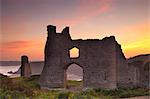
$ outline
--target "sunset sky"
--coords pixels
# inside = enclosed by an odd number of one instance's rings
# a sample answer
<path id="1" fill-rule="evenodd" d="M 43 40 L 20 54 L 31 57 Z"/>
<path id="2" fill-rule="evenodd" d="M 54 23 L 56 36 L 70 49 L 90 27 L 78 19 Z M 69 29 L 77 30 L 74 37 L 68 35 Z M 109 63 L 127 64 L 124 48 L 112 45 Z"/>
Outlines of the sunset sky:
<path id="1" fill-rule="evenodd" d="M 20 60 L 21 55 L 25 55 L 29 56 L 29 59 L 33 61 L 38 60 L 43 60 L 44 54 L 44 48 L 47 35 L 46 27 L 50 24 L 57 26 L 57 32 L 61 32 L 62 29 L 66 26 L 70 26 L 70 32 L 72 39 L 81 39 L 79 38 L 86 39 L 88 38 L 93 39 L 101 39 L 106 36 L 114 35 L 119 44 L 121 44 L 124 53 L 127 58 L 137 55 L 142 54 L 146 54 L 150 53 L 150 10 L 150 0 L 0 0 L 0 35 L 1 39 L 0 43 L 0 60 Z"/>

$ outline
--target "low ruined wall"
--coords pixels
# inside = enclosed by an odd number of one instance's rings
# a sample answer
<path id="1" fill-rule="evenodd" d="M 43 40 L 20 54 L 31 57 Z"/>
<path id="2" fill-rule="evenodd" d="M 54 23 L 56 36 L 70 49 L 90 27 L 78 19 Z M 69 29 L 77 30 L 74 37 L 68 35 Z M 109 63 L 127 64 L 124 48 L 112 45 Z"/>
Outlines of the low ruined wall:
<path id="1" fill-rule="evenodd" d="M 128 59 L 128 64 L 130 68 L 134 68 L 135 70 L 134 74 L 136 75 L 134 77 L 135 81 L 135 85 L 138 87 L 143 87 L 150 88 L 150 54 L 146 54 L 148 55 L 142 55 L 136 56 L 132 58 Z"/>

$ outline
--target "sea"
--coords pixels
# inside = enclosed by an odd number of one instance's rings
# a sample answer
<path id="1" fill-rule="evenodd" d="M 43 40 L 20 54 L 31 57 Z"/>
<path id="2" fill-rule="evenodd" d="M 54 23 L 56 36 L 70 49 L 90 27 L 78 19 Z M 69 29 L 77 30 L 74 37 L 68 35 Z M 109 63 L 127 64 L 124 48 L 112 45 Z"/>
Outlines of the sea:
<path id="1" fill-rule="evenodd" d="M 16 65 L 18 66 L 0 66 L 0 73 L 4 75 L 6 75 L 12 77 L 19 77 L 21 75 L 19 74 L 13 74 L 8 72 L 17 72 L 19 70 L 20 66 L 21 65 Z"/>
<path id="2" fill-rule="evenodd" d="M 12 66 L 8 66 L 4 65 L 6 66 L 0 66 L 0 72 L 1 74 L 9 76 L 10 78 L 19 77 L 20 77 L 20 73 L 19 72 L 16 71 L 20 71 L 19 70 L 21 66 L 21 65 Z M 82 70 L 78 67 L 74 66 L 70 66 L 72 67 L 68 68 L 67 73 L 67 79 L 70 80 L 74 80 L 81 81 L 83 78 Z M 31 70 L 33 74 L 32 75 L 40 74 L 42 70 L 43 67 L 38 66 L 38 69 L 37 66 L 32 65 L 32 66 Z M 12 74 L 15 72 L 16 72 L 18 73 Z M 11 71 L 12 73 L 10 73 Z"/>

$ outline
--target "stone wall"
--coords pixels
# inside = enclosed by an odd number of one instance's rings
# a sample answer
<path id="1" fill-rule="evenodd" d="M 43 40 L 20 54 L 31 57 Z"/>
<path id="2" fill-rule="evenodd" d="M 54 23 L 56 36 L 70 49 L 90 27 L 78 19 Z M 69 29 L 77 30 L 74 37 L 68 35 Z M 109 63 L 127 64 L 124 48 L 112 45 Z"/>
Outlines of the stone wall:
<path id="1" fill-rule="evenodd" d="M 121 45 L 116 44 L 116 61 L 117 71 L 116 69 L 117 73 L 117 87 L 133 87 L 134 85 L 134 74 L 135 72 L 133 67 L 129 67 L 126 59 L 121 49 Z"/>

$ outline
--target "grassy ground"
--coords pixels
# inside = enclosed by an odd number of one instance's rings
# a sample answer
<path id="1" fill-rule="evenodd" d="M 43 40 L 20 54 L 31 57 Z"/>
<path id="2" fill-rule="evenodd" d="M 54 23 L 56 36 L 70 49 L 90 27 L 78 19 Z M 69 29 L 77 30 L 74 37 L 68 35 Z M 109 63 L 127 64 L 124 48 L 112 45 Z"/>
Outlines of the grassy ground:
<path id="1" fill-rule="evenodd" d="M 39 77 L 40 76 L 33 76 L 29 78 L 25 78 L 21 77 L 17 78 L 9 78 L 2 75 L 0 75 L 0 99 L 113 99 L 126 97 L 141 96 L 150 95 L 150 90 L 146 89 L 139 88 L 133 89 L 124 89 L 108 90 L 98 89 L 94 89 L 83 91 L 77 92 L 79 91 L 72 92 L 67 90 L 63 91 L 58 91 L 50 90 L 52 91 L 46 90 L 41 90 L 40 87 L 37 82 Z M 82 81 L 68 81 L 68 85 L 67 87 L 68 89 L 72 87 L 76 88 L 80 87 L 81 89 Z"/>

